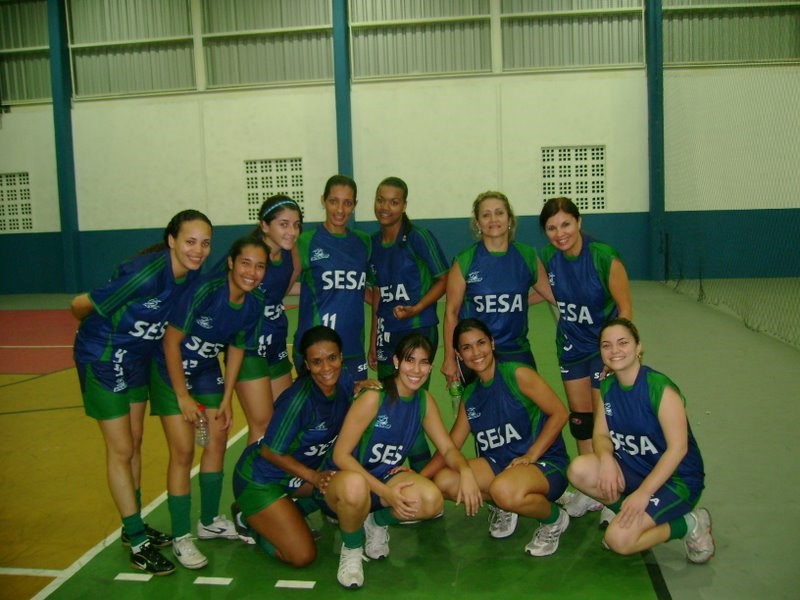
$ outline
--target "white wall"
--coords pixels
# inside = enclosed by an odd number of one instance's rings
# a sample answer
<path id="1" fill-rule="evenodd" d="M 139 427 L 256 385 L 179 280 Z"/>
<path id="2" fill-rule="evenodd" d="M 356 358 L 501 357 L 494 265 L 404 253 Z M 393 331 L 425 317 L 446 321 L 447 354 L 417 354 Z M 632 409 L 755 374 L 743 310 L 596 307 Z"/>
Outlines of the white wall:
<path id="1" fill-rule="evenodd" d="M 15 107 L 11 112 L 0 115 L 0 173 L 28 172 L 31 195 L 31 201 L 34 232 L 53 232 L 60 231 L 60 222 L 55 155 L 55 145 L 52 107 L 47 105 L 32 107 Z"/>
<path id="2" fill-rule="evenodd" d="M 371 198 L 377 182 L 388 174 L 405 178 L 411 187 L 410 214 L 415 218 L 466 217 L 472 200 L 480 192 L 494 187 L 508 193 L 519 215 L 537 214 L 541 183 L 540 147 L 603 144 L 607 147 L 607 194 L 610 212 L 647 211 L 647 132 L 645 72 L 637 70 L 588 73 L 548 74 L 354 84 L 352 91 L 355 175 L 361 190 L 358 220 L 372 220 Z M 247 223 L 244 160 L 300 156 L 304 159 L 306 219 L 321 220 L 319 199 L 325 179 L 337 170 L 335 110 L 332 85 L 149 98 L 76 102 L 73 115 L 79 217 L 81 230 L 161 228 L 175 211 L 191 206 L 206 211 L 216 224 Z M 666 186 L 668 211 L 800 207 L 800 146 L 797 142 L 800 129 L 800 68 L 787 67 L 668 70 L 665 74 Z M 30 171 L 35 232 L 58 231 L 59 221 L 51 107 L 15 107 L 0 119 L 0 172 Z"/>
<path id="3" fill-rule="evenodd" d="M 541 203 L 541 146 L 606 145 L 609 212 L 646 211 L 648 186 L 646 81 L 644 71 L 618 71 L 614 72 L 450 79 L 434 81 L 365 83 L 353 87 L 354 143 L 356 178 L 362 188 L 362 199 L 370 197 L 379 181 L 388 174 L 403 177 L 410 186 L 411 215 L 415 218 L 459 217 L 468 215 L 475 195 L 488 189 L 499 189 L 508 195 L 519 215 L 538 214 Z M 369 203 L 359 205 L 359 219 L 373 219 Z"/>
<path id="4" fill-rule="evenodd" d="M 664 80 L 665 102 L 665 151 L 666 209 L 672 211 L 772 209 L 800 208 L 800 66 L 773 66 L 765 67 L 677 70 L 666 70 Z"/>
<path id="5" fill-rule="evenodd" d="M 336 170 L 336 141 L 333 91 L 331 87 L 225 93 L 78 103 L 73 113 L 80 226 L 81 230 L 101 230 L 125 228 L 162 227 L 176 211 L 190 207 L 205 211 L 216 225 L 247 223 L 247 194 L 244 175 L 244 161 L 251 160 L 303 156 L 307 189 L 321 190 L 325 178 Z M 309 220 L 319 219 L 319 203 L 307 203 Z"/>

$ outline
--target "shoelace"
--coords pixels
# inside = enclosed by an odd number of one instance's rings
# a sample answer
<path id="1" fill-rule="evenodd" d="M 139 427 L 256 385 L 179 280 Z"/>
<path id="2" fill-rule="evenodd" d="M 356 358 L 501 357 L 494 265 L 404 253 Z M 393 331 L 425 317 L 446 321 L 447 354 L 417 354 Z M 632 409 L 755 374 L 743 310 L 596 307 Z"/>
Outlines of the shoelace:
<path id="1" fill-rule="evenodd" d="M 504 511 L 500 509 L 494 508 L 490 514 L 490 524 L 493 529 L 504 529 L 508 527 L 512 519 L 512 513 Z"/>

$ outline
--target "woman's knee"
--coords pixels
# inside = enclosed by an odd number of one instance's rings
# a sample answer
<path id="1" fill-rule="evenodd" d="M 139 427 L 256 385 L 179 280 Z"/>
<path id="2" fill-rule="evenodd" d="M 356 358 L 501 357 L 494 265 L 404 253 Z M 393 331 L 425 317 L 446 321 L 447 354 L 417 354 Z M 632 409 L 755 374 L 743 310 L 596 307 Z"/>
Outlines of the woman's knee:
<path id="1" fill-rule="evenodd" d="M 588 486 L 592 486 L 597 479 L 597 473 L 598 463 L 596 458 L 593 454 L 589 455 L 588 454 L 579 456 L 572 460 L 569 465 L 567 471 L 567 478 L 574 486 L 582 489 Z"/>
<path id="2" fill-rule="evenodd" d="M 425 484 L 420 485 L 419 495 L 420 503 L 419 518 L 424 519 L 433 518 L 443 510 L 444 500 L 442 493 L 437 486 L 428 480 Z"/>
<path id="3" fill-rule="evenodd" d="M 448 468 L 442 468 L 434 477 L 433 481 L 444 496 L 450 500 L 455 500 L 460 481 L 460 477 L 458 473 Z"/>
<path id="4" fill-rule="evenodd" d="M 635 544 L 637 540 L 632 534 L 632 530 L 625 530 L 618 526 L 616 526 L 612 523 L 606 531 L 603 541 L 609 549 L 620 555 L 629 555 L 637 552 Z"/>

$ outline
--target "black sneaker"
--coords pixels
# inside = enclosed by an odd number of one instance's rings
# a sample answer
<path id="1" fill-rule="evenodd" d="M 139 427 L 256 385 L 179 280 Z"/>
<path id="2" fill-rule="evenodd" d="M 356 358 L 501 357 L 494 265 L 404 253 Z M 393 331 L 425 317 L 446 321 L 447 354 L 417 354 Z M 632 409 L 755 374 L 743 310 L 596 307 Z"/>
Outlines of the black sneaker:
<path id="1" fill-rule="evenodd" d="M 167 575 L 175 572 L 175 565 L 161 555 L 160 551 L 148 542 L 145 542 L 138 552 L 131 551 L 130 555 L 131 565 L 135 568 L 157 576 Z"/>
<path id="2" fill-rule="evenodd" d="M 169 546 L 172 541 L 172 536 L 157 530 L 145 524 L 145 530 L 149 543 L 156 548 L 161 548 Z M 121 536 L 121 541 L 124 546 L 128 547 L 131 545 L 130 540 L 125 531 L 123 529 Z"/>
<path id="3" fill-rule="evenodd" d="M 255 533 L 246 523 L 243 518 L 237 502 L 233 502 L 231 506 L 232 520 L 235 526 L 235 528 L 240 540 L 249 545 L 254 545 L 256 542 L 255 537 Z"/>

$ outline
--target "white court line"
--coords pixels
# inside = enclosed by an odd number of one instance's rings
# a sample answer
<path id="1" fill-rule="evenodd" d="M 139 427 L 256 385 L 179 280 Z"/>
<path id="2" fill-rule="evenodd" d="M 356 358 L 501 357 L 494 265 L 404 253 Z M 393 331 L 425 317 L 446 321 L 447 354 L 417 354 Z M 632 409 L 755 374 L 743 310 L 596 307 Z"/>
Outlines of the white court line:
<path id="1" fill-rule="evenodd" d="M 277 588 L 300 589 L 312 589 L 315 587 L 316 581 L 292 580 L 278 580 L 274 587 Z"/>
<path id="2" fill-rule="evenodd" d="M 121 527 L 112 533 L 106 538 L 88 551 L 65 570 L 58 572 L 55 579 L 31 599 L 33 600 L 42 600 L 46 598 L 80 570 L 84 566 L 109 545 L 117 543 L 121 532 Z M 165 491 L 144 508 L 141 513 L 143 518 L 168 499 Z M 235 434 L 228 442 L 227 447 L 229 448 L 241 438 L 247 431 L 247 426 Z M 199 471 L 199 463 L 191 470 L 191 477 L 194 477 Z"/>
<path id="3" fill-rule="evenodd" d="M 153 575 L 145 573 L 129 573 L 119 573 L 114 579 L 118 581 L 129 581 L 146 582 L 152 579 Z"/>
<path id="4" fill-rule="evenodd" d="M 0 567 L 0 575 L 24 576 L 45 577 L 58 577 L 63 572 L 59 570 L 23 568 L 12 568 Z"/>
<path id="5" fill-rule="evenodd" d="M 208 585 L 225 586 L 229 585 L 233 580 L 233 578 L 232 578 L 200 576 L 195 579 L 193 583 L 196 585 Z"/>

